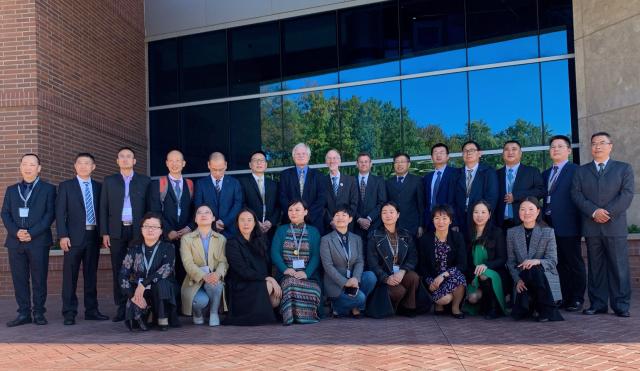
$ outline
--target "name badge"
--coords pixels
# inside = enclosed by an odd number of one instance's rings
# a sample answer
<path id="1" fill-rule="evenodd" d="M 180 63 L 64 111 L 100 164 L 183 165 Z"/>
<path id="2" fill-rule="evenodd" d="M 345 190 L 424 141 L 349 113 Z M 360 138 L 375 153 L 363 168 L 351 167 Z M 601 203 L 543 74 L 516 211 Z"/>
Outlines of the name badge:
<path id="1" fill-rule="evenodd" d="M 549 204 L 551 203 L 551 197 L 550 195 L 546 197 L 546 203 Z"/>
<path id="2" fill-rule="evenodd" d="M 350 279 L 352 274 L 351 271 L 352 270 L 347 269 L 346 274 L 346 278 Z"/>
<path id="3" fill-rule="evenodd" d="M 303 269 L 305 268 L 305 264 L 304 260 L 300 259 L 294 259 L 292 263 L 294 269 Z"/>
<path id="4" fill-rule="evenodd" d="M 23 207 L 24 208 L 19 208 L 19 216 L 22 218 L 27 218 L 29 215 L 29 208 Z"/>
<path id="5" fill-rule="evenodd" d="M 394 274 L 399 272 L 400 268 L 398 265 L 393 265 L 393 272 Z"/>

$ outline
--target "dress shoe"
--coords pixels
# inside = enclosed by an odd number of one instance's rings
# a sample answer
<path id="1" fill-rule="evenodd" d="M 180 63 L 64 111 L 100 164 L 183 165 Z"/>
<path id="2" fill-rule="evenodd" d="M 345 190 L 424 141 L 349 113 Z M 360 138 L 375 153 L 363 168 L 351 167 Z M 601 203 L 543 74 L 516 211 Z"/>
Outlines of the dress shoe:
<path id="1" fill-rule="evenodd" d="M 465 318 L 465 314 L 462 312 L 458 312 L 460 313 L 452 313 L 452 316 L 457 319 L 463 319 Z"/>
<path id="2" fill-rule="evenodd" d="M 71 316 L 68 316 L 64 318 L 64 322 L 63 322 L 65 326 L 75 325 L 75 317 Z"/>
<path id="3" fill-rule="evenodd" d="M 110 319 L 109 318 L 109 317 L 103 314 L 98 311 L 94 311 L 96 312 L 86 313 L 84 319 L 87 320 L 102 321 Z"/>
<path id="4" fill-rule="evenodd" d="M 138 328 L 139 326 L 140 331 L 148 331 L 149 329 L 146 323 L 145 324 L 145 320 L 141 317 L 141 318 L 137 320 Z"/>
<path id="5" fill-rule="evenodd" d="M 549 318 L 540 316 L 539 315 L 536 319 L 537 322 L 548 322 L 550 321 Z"/>
<path id="6" fill-rule="evenodd" d="M 587 308 L 589 309 L 585 309 L 581 312 L 585 315 L 606 314 L 608 311 L 607 309 L 603 309 Z"/>
<path id="7" fill-rule="evenodd" d="M 7 328 L 8 327 L 14 327 L 26 324 L 32 323 L 32 319 L 31 316 L 20 315 L 13 320 L 6 323 Z"/>
<path id="8" fill-rule="evenodd" d="M 583 306 L 583 303 L 576 301 L 577 302 L 567 303 L 567 304 L 564 309 L 568 312 L 576 312 L 581 310 Z"/>
<path id="9" fill-rule="evenodd" d="M 44 316 L 43 314 L 34 314 L 34 320 L 33 320 L 36 325 L 44 325 L 48 324 L 48 322 Z"/>
<path id="10" fill-rule="evenodd" d="M 619 312 L 615 312 L 615 315 L 619 317 L 627 318 L 630 317 L 630 312 L 628 311 L 617 311 Z"/>

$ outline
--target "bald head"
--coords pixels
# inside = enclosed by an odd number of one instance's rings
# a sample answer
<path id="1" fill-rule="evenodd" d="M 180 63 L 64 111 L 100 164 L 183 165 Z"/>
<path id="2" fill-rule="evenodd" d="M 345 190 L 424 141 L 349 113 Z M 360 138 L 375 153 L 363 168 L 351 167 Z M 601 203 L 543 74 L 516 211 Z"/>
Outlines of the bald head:
<path id="1" fill-rule="evenodd" d="M 226 159 L 224 155 L 220 152 L 212 152 L 209 157 L 209 161 L 217 160 L 221 160 L 225 162 L 226 162 Z"/>
<path id="2" fill-rule="evenodd" d="M 174 178 L 179 179 L 186 164 L 182 152 L 176 150 L 172 150 L 167 154 L 166 161 L 166 166 L 169 171 L 169 174 Z"/>
<path id="3" fill-rule="evenodd" d="M 214 152 L 209 156 L 208 167 L 210 172 L 214 179 L 218 180 L 223 178 L 227 167 L 227 163 L 225 157 L 222 153 L 218 152 Z"/>

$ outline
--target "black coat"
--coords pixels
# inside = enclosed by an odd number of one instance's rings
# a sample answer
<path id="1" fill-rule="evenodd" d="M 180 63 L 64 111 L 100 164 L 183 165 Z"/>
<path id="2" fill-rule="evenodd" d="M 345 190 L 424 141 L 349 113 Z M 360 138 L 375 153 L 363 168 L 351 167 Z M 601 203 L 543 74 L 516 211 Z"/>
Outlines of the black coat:
<path id="1" fill-rule="evenodd" d="M 417 235 L 418 228 L 424 225 L 425 196 L 422 178 L 412 174 L 406 174 L 405 178 L 402 184 L 398 184 L 396 175 L 386 180 L 386 188 L 388 200 L 396 203 L 400 210 L 400 216 L 398 222 L 399 228 L 405 229 L 413 236 Z"/>
<path id="2" fill-rule="evenodd" d="M 418 273 L 424 278 L 434 278 L 440 273 L 438 264 L 435 257 L 435 232 L 427 232 L 418 240 L 419 264 Z M 461 233 L 453 231 L 449 231 L 447 238 L 447 243 L 450 247 L 450 251 L 447 255 L 447 268 L 455 267 L 462 273 L 466 272 L 467 262 L 467 250 L 464 238 Z"/>
<path id="3" fill-rule="evenodd" d="M 282 223 L 285 224 L 289 223 L 287 209 L 291 201 L 303 199 L 308 207 L 308 213 L 307 217 L 311 225 L 315 227 L 322 236 L 324 229 L 324 222 L 323 218 L 326 201 L 326 189 L 323 175 L 318 170 L 307 167 L 303 193 L 302 197 L 300 197 L 300 189 L 296 166 L 282 171 L 280 175 L 279 192 L 280 204 L 283 210 L 282 217 Z"/>
<path id="4" fill-rule="evenodd" d="M 84 192 L 76 176 L 59 184 L 56 202 L 56 219 L 57 237 L 60 238 L 66 237 L 70 238 L 71 246 L 81 246 L 86 232 L 86 220 L 87 216 L 84 201 Z M 99 225 L 99 204 L 101 189 L 101 184 L 92 179 L 91 183 L 93 195 L 94 213 L 96 220 L 96 225 Z"/>
<path id="5" fill-rule="evenodd" d="M 167 177 L 167 191 L 163 202 L 161 201 L 160 188 L 160 184 L 159 180 L 155 180 L 150 183 L 148 195 L 149 210 L 161 214 L 163 223 L 163 231 L 165 235 L 172 231 L 177 231 L 182 229 L 188 225 L 192 231 L 196 228 L 193 216 L 193 198 L 195 195 L 190 193 L 189 189 L 186 182 L 186 178 L 183 178 L 181 189 L 182 189 L 180 201 L 178 202 L 176 194 L 174 190 L 172 181 Z M 180 205 L 181 213 L 178 217 L 178 205 Z"/>
<path id="6" fill-rule="evenodd" d="M 270 221 L 272 225 L 271 231 L 275 231 L 280 221 L 281 211 L 278 195 L 278 183 L 264 176 L 266 216 L 264 215 L 264 221 Z M 252 210 L 257 216 L 260 222 L 263 218 L 263 204 L 258 185 L 253 175 L 249 175 L 249 176 L 238 178 L 242 188 L 244 206 Z"/>
<path id="7" fill-rule="evenodd" d="M 518 168 L 513 186 L 512 192 L 514 200 L 512 204 L 513 208 L 513 221 L 517 224 L 521 224 L 518 211 L 521 203 L 526 197 L 530 196 L 539 199 L 543 197 L 545 193 L 545 189 L 542 177 L 538 169 L 521 163 Z M 505 218 L 505 204 L 504 199 L 506 192 L 506 167 L 502 167 L 497 171 L 499 190 L 498 202 L 495 212 L 497 225 L 501 225 Z"/>
<path id="8" fill-rule="evenodd" d="M 370 218 L 371 220 L 369 231 L 374 232 L 380 225 L 380 215 L 381 207 L 387 200 L 387 196 L 385 182 L 383 178 L 369 174 L 366 184 L 364 201 L 361 196 L 359 184 L 358 180 L 360 175 L 356 176 L 356 187 L 358 195 L 357 213 L 355 214 L 354 221 L 355 221 L 359 218 Z"/>
<path id="9" fill-rule="evenodd" d="M 229 301 L 229 313 L 222 324 L 228 325 L 257 325 L 275 322 L 276 320 L 267 290 L 265 278 L 270 276 L 271 266 L 266 240 L 249 242 L 239 235 L 228 240 L 225 248 L 227 260 L 229 264 L 229 270 L 225 280 L 227 285 L 227 297 Z"/>
<path id="10" fill-rule="evenodd" d="M 101 193 L 99 220 L 100 232 L 101 236 L 108 235 L 112 238 L 121 238 L 122 212 L 125 193 L 125 185 L 123 177 L 119 172 L 110 176 L 105 177 Z M 147 209 L 147 199 L 150 181 L 149 177 L 135 172 L 129 184 L 129 192 L 132 209 L 133 223 L 133 235 L 138 236 L 140 232 L 140 222 Z"/>
<path id="11" fill-rule="evenodd" d="M 340 173 L 338 192 L 336 196 L 333 191 L 333 187 L 330 175 L 326 176 L 325 185 L 327 192 L 325 214 L 324 218 L 325 226 L 325 231 L 331 231 L 330 224 L 338 207 L 347 207 L 350 211 L 350 215 L 355 216 L 357 211 L 359 193 L 356 187 L 356 181 L 354 177 Z"/>

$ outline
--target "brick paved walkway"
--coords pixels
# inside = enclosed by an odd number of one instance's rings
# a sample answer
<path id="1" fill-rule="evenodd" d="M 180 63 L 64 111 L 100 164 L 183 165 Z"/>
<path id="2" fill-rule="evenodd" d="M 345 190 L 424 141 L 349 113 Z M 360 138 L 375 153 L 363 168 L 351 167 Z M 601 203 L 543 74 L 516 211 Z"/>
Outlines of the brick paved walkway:
<path id="1" fill-rule="evenodd" d="M 458 320 L 449 317 L 421 316 L 413 319 L 397 318 L 382 320 L 327 319 L 318 324 L 285 327 L 278 325 L 248 328 L 232 327 L 211 328 L 191 325 L 183 316 L 183 327 L 166 332 L 128 333 L 122 323 L 84 321 L 81 314 L 75 326 L 63 326 L 59 300 L 52 298 L 48 301 L 48 326 L 27 325 L 14 328 L 3 327 L 5 322 L 14 318 L 15 301 L 3 297 L 0 301 L 0 369 L 123 369 L 156 370 L 160 369 L 203 370 L 215 368 L 252 369 L 439 369 L 580 369 L 603 369 L 640 370 L 640 312 L 627 319 L 606 315 L 588 317 L 576 314 L 565 314 L 566 322 L 554 323 L 514 322 L 506 318 L 488 322 L 478 317 Z M 114 307 L 103 304 L 103 313 L 112 315 Z M 640 300 L 635 300 L 632 308 L 640 308 Z"/>

